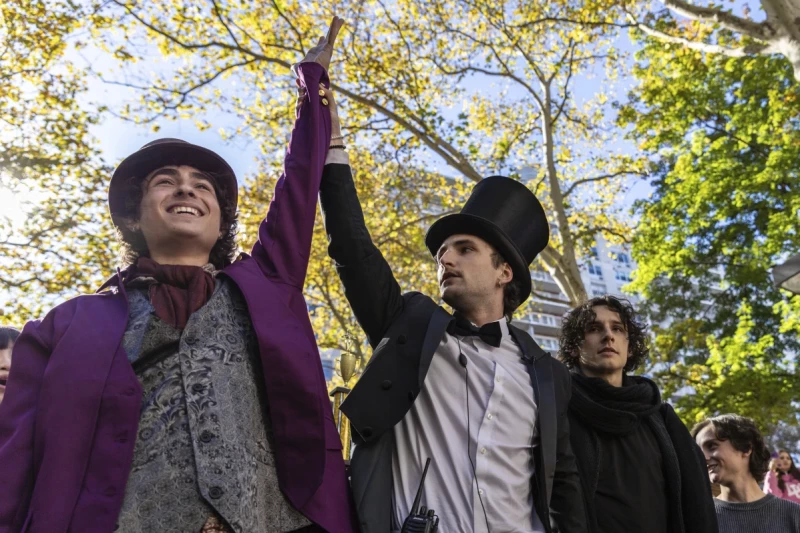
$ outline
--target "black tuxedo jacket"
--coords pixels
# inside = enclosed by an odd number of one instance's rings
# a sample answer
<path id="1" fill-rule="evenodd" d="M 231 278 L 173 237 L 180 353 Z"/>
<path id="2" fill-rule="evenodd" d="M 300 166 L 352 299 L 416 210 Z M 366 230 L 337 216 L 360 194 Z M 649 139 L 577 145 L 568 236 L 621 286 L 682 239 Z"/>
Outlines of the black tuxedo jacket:
<path id="1" fill-rule="evenodd" d="M 352 487 L 362 529 L 365 533 L 388 533 L 391 528 L 393 427 L 405 416 L 420 392 L 435 351 L 452 317 L 429 297 L 417 292 L 402 294 L 389 266 L 369 236 L 348 165 L 328 164 L 324 170 L 320 192 L 320 201 L 329 241 L 329 254 L 334 260 L 348 300 L 374 351 L 369 365 L 341 408 L 352 424 L 355 449 L 351 463 Z M 537 423 L 541 442 L 534 449 L 536 475 L 532 480 L 535 509 L 548 532 L 586 533 L 586 520 L 576 463 L 570 445 L 567 412 L 572 384 L 567 369 L 537 345 L 529 335 L 516 327 L 510 326 L 510 330 L 523 351 L 523 358 L 531 378 L 538 408 Z"/>

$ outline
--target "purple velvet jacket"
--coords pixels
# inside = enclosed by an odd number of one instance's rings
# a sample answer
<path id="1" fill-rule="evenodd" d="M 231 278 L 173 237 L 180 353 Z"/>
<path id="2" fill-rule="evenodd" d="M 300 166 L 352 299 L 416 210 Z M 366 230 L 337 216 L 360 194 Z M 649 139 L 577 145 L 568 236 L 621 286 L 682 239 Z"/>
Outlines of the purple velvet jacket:
<path id="1" fill-rule="evenodd" d="M 0 406 L 0 533 L 105 533 L 113 531 L 120 510 L 131 464 L 139 417 L 141 387 L 120 343 L 128 320 L 128 303 L 123 284 L 124 271 L 109 281 L 117 290 L 77 297 L 57 306 L 41 321 L 29 322 L 15 345 L 13 367 L 4 401 Z M 326 71 L 316 63 L 303 63 L 298 70 L 309 100 L 301 107 L 285 159 L 285 168 L 251 254 L 221 271 L 238 285 L 246 300 L 262 357 L 268 406 L 274 432 L 279 485 L 292 504 L 328 532 L 349 533 L 357 529 L 338 436 L 333 419 L 318 351 L 302 292 L 309 256 L 319 187 L 331 132 L 330 113 L 321 103 L 316 89 L 321 80 L 328 81 Z"/>

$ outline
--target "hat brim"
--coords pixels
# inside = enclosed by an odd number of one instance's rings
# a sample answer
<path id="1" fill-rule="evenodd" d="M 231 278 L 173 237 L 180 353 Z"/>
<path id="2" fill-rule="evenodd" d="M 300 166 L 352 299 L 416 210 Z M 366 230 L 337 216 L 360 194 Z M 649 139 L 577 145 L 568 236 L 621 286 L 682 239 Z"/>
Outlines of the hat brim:
<path id="1" fill-rule="evenodd" d="M 435 257 L 439 249 L 446 239 L 455 234 L 467 234 L 479 237 L 493 246 L 510 265 L 515 279 L 520 282 L 522 299 L 520 305 L 528 299 L 532 291 L 532 283 L 528 264 L 518 246 L 494 223 L 484 218 L 473 215 L 461 213 L 457 213 L 443 217 L 435 222 L 429 229 L 425 238 L 425 243 L 431 254 Z"/>
<path id="2" fill-rule="evenodd" d="M 109 187 L 109 208 L 114 224 L 119 225 L 118 220 L 130 216 L 126 202 L 127 182 L 132 179 L 142 180 L 152 172 L 162 167 L 176 165 L 188 165 L 213 175 L 218 181 L 217 185 L 225 189 L 228 202 L 235 212 L 238 204 L 238 184 L 233 170 L 224 159 L 214 152 L 203 147 L 180 141 L 159 143 L 139 150 L 122 161 L 113 174 Z"/>

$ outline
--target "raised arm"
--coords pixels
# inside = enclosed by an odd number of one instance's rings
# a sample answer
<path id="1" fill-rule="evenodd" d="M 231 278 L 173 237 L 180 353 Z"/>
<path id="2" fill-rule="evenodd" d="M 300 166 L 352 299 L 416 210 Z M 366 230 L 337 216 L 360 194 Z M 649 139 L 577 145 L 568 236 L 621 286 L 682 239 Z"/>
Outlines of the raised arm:
<path id="1" fill-rule="evenodd" d="M 320 205 L 329 242 L 328 253 L 334 261 L 349 303 L 359 323 L 365 332 L 373 349 L 380 342 L 392 321 L 403 311 L 403 300 L 400 288 L 386 260 L 371 240 L 357 194 L 349 164 L 327 164 L 324 170 L 320 193 Z"/>
<path id="2" fill-rule="evenodd" d="M 774 470 L 770 469 L 767 473 L 764 484 L 763 488 L 763 492 L 767 494 L 773 494 L 779 497 L 782 497 L 782 492 L 779 487 L 777 482 L 778 480 L 778 474 Z"/>
<path id="3" fill-rule="evenodd" d="M 294 69 L 300 84 L 305 89 L 303 102 L 298 107 L 296 120 L 284 161 L 284 172 L 276 185 L 274 194 L 267 216 L 260 226 L 258 239 L 251 253 L 267 274 L 277 277 L 280 281 L 302 288 L 307 270 L 319 188 L 324 163 L 331 134 L 331 117 L 324 96 L 330 83 L 327 72 L 336 38 L 344 21 L 335 16 L 327 33 Z"/>

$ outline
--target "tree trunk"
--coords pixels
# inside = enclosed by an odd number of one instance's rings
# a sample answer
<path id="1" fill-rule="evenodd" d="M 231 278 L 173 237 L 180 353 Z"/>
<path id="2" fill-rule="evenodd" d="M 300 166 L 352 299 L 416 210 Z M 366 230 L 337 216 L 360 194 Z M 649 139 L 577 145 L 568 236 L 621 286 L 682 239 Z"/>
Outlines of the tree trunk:
<path id="1" fill-rule="evenodd" d="M 787 58 L 793 66 L 795 79 L 800 83 L 800 0 L 761 0 L 762 6 L 767 14 L 767 24 L 776 32 L 772 41 L 773 47 Z"/>
<path id="2" fill-rule="evenodd" d="M 576 306 L 586 300 L 586 291 L 579 271 L 575 254 L 574 243 L 564 207 L 564 199 L 561 189 L 554 157 L 554 143 L 551 107 L 552 107 L 550 83 L 543 81 L 542 86 L 543 99 L 542 112 L 542 130 L 544 138 L 543 148 L 546 167 L 546 174 L 550 190 L 550 196 L 555 214 L 562 245 L 562 250 L 560 254 L 550 246 L 542 255 L 542 259 L 559 287 L 569 299 L 572 306 Z"/>

